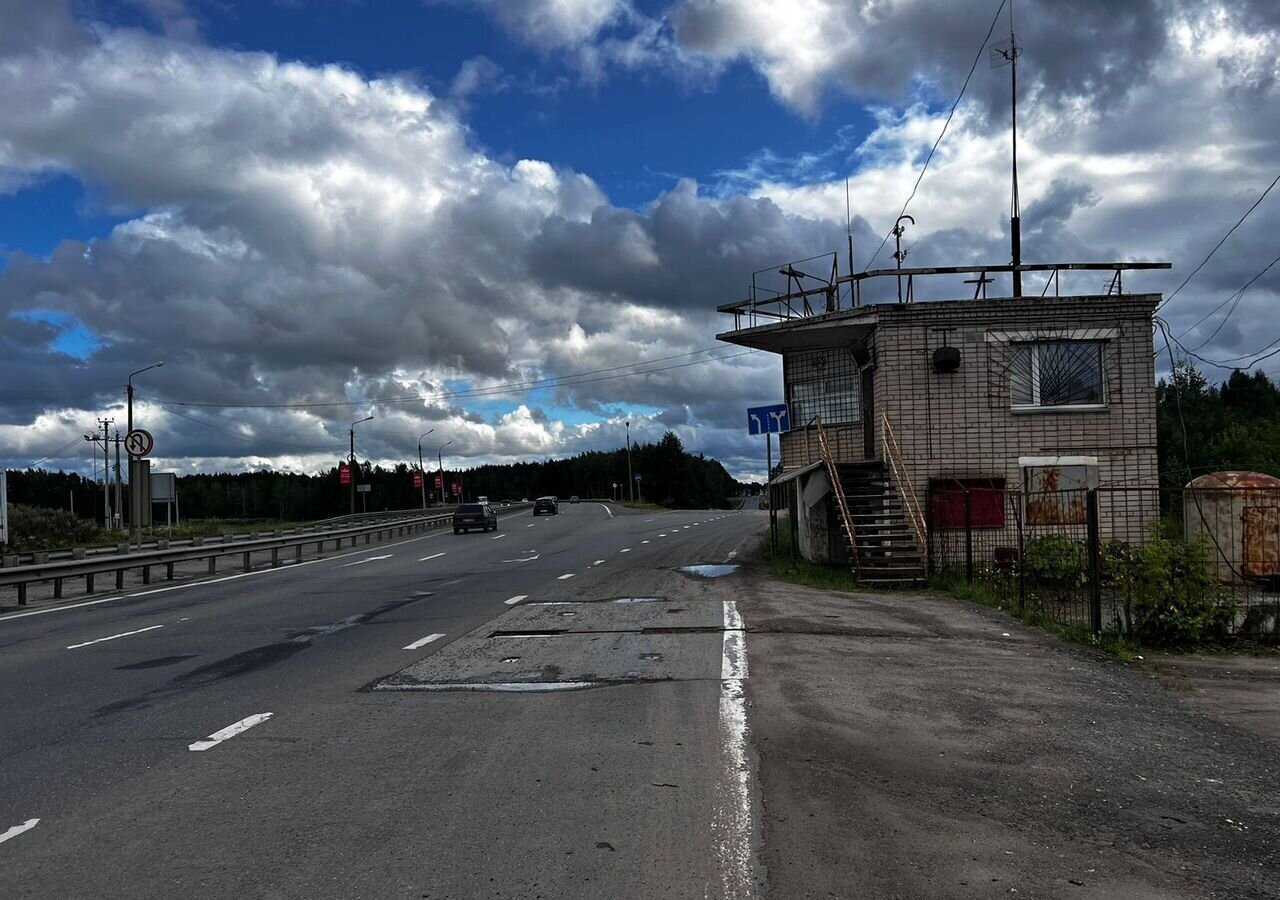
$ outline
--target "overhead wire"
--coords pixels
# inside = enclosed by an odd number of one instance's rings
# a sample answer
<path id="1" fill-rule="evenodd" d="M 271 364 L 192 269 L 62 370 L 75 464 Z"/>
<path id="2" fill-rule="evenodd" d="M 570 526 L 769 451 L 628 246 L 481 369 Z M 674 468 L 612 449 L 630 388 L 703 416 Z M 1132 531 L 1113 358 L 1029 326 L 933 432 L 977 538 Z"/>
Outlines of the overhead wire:
<path id="1" fill-rule="evenodd" d="M 489 387 L 451 391 L 443 390 L 420 395 L 335 401 L 264 403 L 228 403 L 166 399 L 157 402 L 170 406 L 239 409 L 316 409 L 336 407 L 366 406 L 503 395 L 514 393 L 524 393 L 535 390 L 578 386 L 629 377 L 654 374 L 716 361 L 723 361 L 749 355 L 754 351 L 749 350 L 671 365 L 628 372 L 616 372 L 619 369 L 648 365 L 642 362 L 532 381 L 503 383 Z M 669 357 L 673 359 L 708 352 L 703 351 Z M 598 377 L 585 377 L 599 372 L 615 372 Z"/>
<path id="2" fill-rule="evenodd" d="M 1172 301 L 1183 288 L 1198 274 L 1214 255 L 1260 204 L 1280 180 L 1280 174 L 1274 179 L 1241 217 L 1226 233 L 1200 263 L 1169 296 L 1163 299 L 1157 307 L 1158 311 Z"/>
<path id="3" fill-rule="evenodd" d="M 964 95 L 986 47 L 990 41 L 1007 0 L 1001 0 L 992 21 L 991 25 L 976 54 L 970 69 L 939 133 L 925 161 L 909 195 L 903 205 L 898 219 L 905 215 L 909 204 L 916 194 L 929 165 L 946 133 L 958 107 Z M 886 245 L 888 240 L 894 233 L 894 229 L 890 229 L 864 268 L 864 272 L 868 271 Z M 895 230 L 897 221 L 895 218 Z"/>

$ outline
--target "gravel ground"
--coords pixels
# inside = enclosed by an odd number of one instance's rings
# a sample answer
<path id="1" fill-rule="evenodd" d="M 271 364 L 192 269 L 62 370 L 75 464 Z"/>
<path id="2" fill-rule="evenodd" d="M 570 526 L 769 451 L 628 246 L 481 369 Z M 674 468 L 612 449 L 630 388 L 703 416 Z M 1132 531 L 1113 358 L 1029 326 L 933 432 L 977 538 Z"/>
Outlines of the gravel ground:
<path id="1" fill-rule="evenodd" d="M 1213 898 L 1280 897 L 1280 739 L 1203 713 L 1142 669 L 1023 626 L 996 611 L 937 596 L 852 594 L 821 591 L 773 581 L 757 562 L 738 596 L 748 629 L 750 728 L 759 757 L 764 823 L 762 857 L 772 898 L 911 898 Z"/>

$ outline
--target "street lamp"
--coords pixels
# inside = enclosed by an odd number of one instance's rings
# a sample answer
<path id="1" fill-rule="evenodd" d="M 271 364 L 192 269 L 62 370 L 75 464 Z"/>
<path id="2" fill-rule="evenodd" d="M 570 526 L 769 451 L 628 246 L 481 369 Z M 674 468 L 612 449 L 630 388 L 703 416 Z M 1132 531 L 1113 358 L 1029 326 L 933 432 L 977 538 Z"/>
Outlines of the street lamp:
<path id="1" fill-rule="evenodd" d="M 151 365 L 130 373 L 127 382 L 127 431 L 132 433 L 133 429 L 132 407 L 133 403 L 134 391 L 132 384 L 132 377 L 138 375 L 155 368 L 164 367 L 164 361 L 159 361 Z"/>
<path id="2" fill-rule="evenodd" d="M 432 433 L 435 429 L 431 428 L 420 436 L 418 442 L 419 468 L 419 472 L 421 483 L 422 509 L 426 510 L 425 489 L 425 472 L 423 466 L 422 443 L 422 439 Z"/>
<path id="3" fill-rule="evenodd" d="M 634 483 L 634 479 L 632 475 L 632 469 L 631 446 L 629 438 L 629 420 L 625 422 L 626 428 L 627 453 L 628 465 L 628 478 L 629 494 L 631 502 L 635 502 Z"/>
<path id="4" fill-rule="evenodd" d="M 444 506 L 445 488 L 442 461 L 442 451 L 444 447 L 454 443 L 450 440 L 439 446 L 437 453 L 440 479 L 441 493 L 441 505 Z"/>
<path id="5" fill-rule="evenodd" d="M 355 516 L 355 495 L 356 489 L 355 478 L 354 425 L 372 420 L 374 417 L 372 414 L 364 418 L 354 421 L 351 425 L 349 430 L 350 438 L 350 451 L 349 460 L 350 480 L 349 484 L 350 506 L 350 515 Z"/>

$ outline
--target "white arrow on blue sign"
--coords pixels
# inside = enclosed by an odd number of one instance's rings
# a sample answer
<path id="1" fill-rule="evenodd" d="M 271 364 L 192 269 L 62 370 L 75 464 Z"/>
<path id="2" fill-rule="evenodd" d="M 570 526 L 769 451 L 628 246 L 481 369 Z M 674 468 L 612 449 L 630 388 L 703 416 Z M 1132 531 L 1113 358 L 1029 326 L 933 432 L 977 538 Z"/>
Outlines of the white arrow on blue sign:
<path id="1" fill-rule="evenodd" d="M 749 434 L 753 435 L 786 432 L 790 430 L 789 415 L 789 407 L 785 404 L 773 405 L 747 409 Z"/>

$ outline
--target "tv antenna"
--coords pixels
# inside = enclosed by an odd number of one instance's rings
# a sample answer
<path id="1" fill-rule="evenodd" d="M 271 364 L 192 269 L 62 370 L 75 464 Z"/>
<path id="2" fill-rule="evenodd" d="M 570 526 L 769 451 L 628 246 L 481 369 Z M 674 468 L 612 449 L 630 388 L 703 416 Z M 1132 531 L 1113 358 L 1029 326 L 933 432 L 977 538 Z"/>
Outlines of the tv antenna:
<path id="1" fill-rule="evenodd" d="M 1016 44 L 1013 15 L 1013 2 L 1010 0 L 1009 7 L 1010 32 L 1007 41 L 1003 40 L 991 46 L 989 53 L 991 69 L 1009 67 L 1011 71 L 1012 173 L 1012 191 L 1010 211 L 1013 276 L 1013 294 L 1014 298 L 1022 296 L 1022 273 L 1018 268 L 1021 264 L 1021 238 L 1017 154 L 1017 60 L 1023 50 Z"/>

